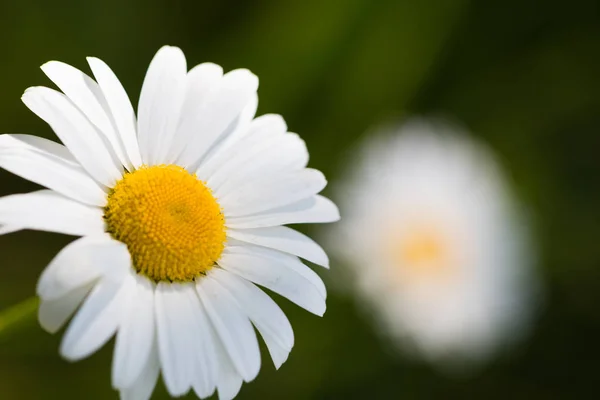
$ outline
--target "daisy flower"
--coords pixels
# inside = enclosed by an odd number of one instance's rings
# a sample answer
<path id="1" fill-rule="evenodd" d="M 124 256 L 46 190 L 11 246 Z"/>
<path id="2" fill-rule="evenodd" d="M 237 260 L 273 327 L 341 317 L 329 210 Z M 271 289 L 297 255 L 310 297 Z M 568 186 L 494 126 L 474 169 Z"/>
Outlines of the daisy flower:
<path id="1" fill-rule="evenodd" d="M 220 399 L 232 399 L 243 383 L 253 380 L 259 372 L 261 361 L 255 327 L 261 335 L 277 369 L 286 360 L 295 340 L 290 323 L 275 302 L 256 285 L 263 286 L 320 317 L 325 311 L 326 290 L 319 276 L 300 261 L 299 257 L 327 268 L 328 257 L 314 241 L 283 224 L 332 222 L 340 218 L 334 203 L 318 194 L 327 183 L 320 171 L 307 168 L 308 154 L 304 143 L 296 134 L 290 133 L 280 115 L 264 115 L 256 118 L 258 78 L 243 68 L 223 74 L 222 67 L 208 62 L 187 70 L 185 57 L 178 47 L 161 47 L 150 64 L 142 88 L 136 116 L 123 86 L 108 66 L 96 57 L 87 59 L 95 80 L 72 66 L 54 60 L 43 65 L 42 70 L 63 92 L 40 86 L 27 89 L 21 100 L 51 127 L 63 144 L 31 135 L 0 135 L 0 167 L 48 189 L 0 198 L 0 234 L 27 228 L 80 236 L 57 255 L 41 275 L 36 291 L 41 300 L 39 322 L 47 331 L 55 333 L 74 315 L 61 341 L 60 354 L 73 362 L 92 354 L 116 335 L 111 380 L 123 399 L 148 399 L 160 373 L 171 396 L 181 396 L 192 390 L 202 399 L 217 390 Z"/>
<path id="2" fill-rule="evenodd" d="M 532 285 L 527 235 L 497 165 L 490 152 L 480 144 L 468 139 L 466 135 L 448 124 L 414 119 L 397 129 L 369 137 L 344 184 L 337 188 L 337 199 L 345 216 L 344 221 L 329 230 L 332 246 L 348 268 L 350 285 L 356 288 L 360 302 L 373 314 L 381 331 L 395 344 L 444 365 L 482 360 L 506 340 L 517 335 L 531 310 L 530 298 Z"/>

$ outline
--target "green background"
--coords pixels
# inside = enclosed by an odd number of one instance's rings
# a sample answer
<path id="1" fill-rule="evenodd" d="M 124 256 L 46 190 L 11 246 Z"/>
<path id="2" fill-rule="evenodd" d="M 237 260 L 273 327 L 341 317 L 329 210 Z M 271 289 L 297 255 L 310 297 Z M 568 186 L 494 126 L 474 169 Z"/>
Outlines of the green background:
<path id="1" fill-rule="evenodd" d="M 578 399 L 597 398 L 600 354 L 600 155 L 600 2 L 588 0 L 560 1 L 506 0 L 298 1 L 114 1 L 25 0 L 0 2 L 0 133 L 31 133 L 54 138 L 52 131 L 19 101 L 26 87 L 51 84 L 37 67 L 54 58 L 87 70 L 85 56 L 94 55 L 106 61 L 116 72 L 136 105 L 146 67 L 157 49 L 165 43 L 182 47 L 191 66 L 209 60 L 229 69 L 246 66 L 261 78 L 259 113 L 273 112 L 283 114 L 291 131 L 299 132 L 309 145 L 312 167 L 322 169 L 333 183 L 343 168 L 342 161 L 369 127 L 384 120 L 411 115 L 447 115 L 458 120 L 495 149 L 522 202 L 530 210 L 539 252 L 539 270 L 545 284 L 546 300 L 528 340 L 467 377 L 443 376 L 426 364 L 391 353 L 361 317 L 352 298 L 330 291 L 328 310 L 322 320 L 286 302 L 281 302 L 295 329 L 296 344 L 288 361 L 277 373 L 263 350 L 263 367 L 256 381 L 244 385 L 238 398 L 356 399 L 472 399 Z M 110 399 L 118 396 L 110 387 L 111 344 L 84 361 L 72 365 L 58 357 L 59 335 L 46 334 L 33 319 L 0 339 L 0 399 Z M 22 232 L 0 237 L 0 307 L 10 306 L 33 294 L 37 277 L 56 252 L 73 238 L 40 232 Z M 0 170 L 0 195 L 34 190 L 37 186 Z M 331 287 L 336 274 L 318 270 Z M 166 398 L 162 383 L 154 398 Z"/>

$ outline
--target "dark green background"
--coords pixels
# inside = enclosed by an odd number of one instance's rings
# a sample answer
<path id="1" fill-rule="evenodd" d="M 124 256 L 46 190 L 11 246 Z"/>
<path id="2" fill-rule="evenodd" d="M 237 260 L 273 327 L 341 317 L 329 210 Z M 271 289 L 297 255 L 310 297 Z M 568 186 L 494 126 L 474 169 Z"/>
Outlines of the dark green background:
<path id="1" fill-rule="evenodd" d="M 0 132 L 29 133 L 53 137 L 51 130 L 19 101 L 27 86 L 51 84 L 37 67 L 54 58 L 87 70 L 85 55 L 101 57 L 116 71 L 136 105 L 146 67 L 156 50 L 165 43 L 182 47 L 191 66 L 209 60 L 230 69 L 245 66 L 261 77 L 259 113 L 274 112 L 284 115 L 291 131 L 299 132 L 308 143 L 312 167 L 324 170 L 333 183 L 347 153 L 369 127 L 381 121 L 413 114 L 448 115 L 461 121 L 496 150 L 521 199 L 531 212 L 540 254 L 538 267 L 546 285 L 546 301 L 529 339 L 509 353 L 504 353 L 474 375 L 457 379 L 441 375 L 427 365 L 390 354 L 356 311 L 352 300 L 331 293 L 323 320 L 282 301 L 296 331 L 296 345 L 287 363 L 276 373 L 267 355 L 257 380 L 243 386 L 239 398 L 359 399 L 472 399 L 597 399 L 600 353 L 600 178 L 600 2 L 590 0 L 558 1 L 510 0 L 296 1 L 275 0 L 194 2 L 146 0 L 126 1 L 1 1 L 0 10 Z M 117 399 L 110 386 L 111 345 L 76 365 L 65 362 L 57 354 L 60 336 L 45 334 L 33 319 L 24 327 L 0 338 L 0 399 Z M 12 305 L 33 294 L 38 275 L 55 253 L 73 238 L 38 232 L 22 232 L 0 237 L 0 307 Z M 0 195 L 33 190 L 36 186 L 0 170 Z M 155 398 L 166 398 L 161 384 Z"/>

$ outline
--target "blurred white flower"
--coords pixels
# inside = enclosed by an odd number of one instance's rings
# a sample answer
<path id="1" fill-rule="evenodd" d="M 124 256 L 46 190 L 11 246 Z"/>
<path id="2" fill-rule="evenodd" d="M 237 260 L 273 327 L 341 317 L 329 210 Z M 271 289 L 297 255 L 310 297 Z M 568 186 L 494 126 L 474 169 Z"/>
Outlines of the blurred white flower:
<path id="1" fill-rule="evenodd" d="M 444 366 L 468 365 L 472 361 L 482 361 L 500 346 L 523 334 L 533 307 L 532 295 L 535 283 L 531 275 L 531 255 L 528 232 L 507 190 L 505 181 L 488 149 L 470 139 L 459 129 L 447 123 L 414 119 L 395 129 L 370 136 L 357 156 L 348 178 L 337 186 L 335 194 L 345 219 L 328 231 L 331 246 L 350 275 L 349 283 L 358 293 L 358 300 L 375 319 L 382 332 L 405 350 L 410 350 Z"/>
<path id="2" fill-rule="evenodd" d="M 222 67 L 207 62 L 187 71 L 185 56 L 179 48 L 164 46 L 152 60 L 141 91 L 137 119 L 126 92 L 111 69 L 99 59 L 88 58 L 95 80 L 69 65 L 52 60 L 41 68 L 64 93 L 44 87 L 29 88 L 22 97 L 25 104 L 51 126 L 64 145 L 31 135 L 0 135 L 0 167 L 50 189 L 0 198 L 0 235 L 25 228 L 82 236 L 64 248 L 43 272 L 36 288 L 41 301 L 38 320 L 47 331 L 56 332 L 73 316 L 61 343 L 61 354 L 72 362 L 87 357 L 116 335 L 111 382 L 125 400 L 148 400 L 161 373 L 168 392 L 177 398 L 192 390 L 200 397 L 209 397 L 216 389 L 221 400 L 235 397 L 243 383 L 255 379 L 262 364 L 254 326 L 262 336 L 277 369 L 285 362 L 294 344 L 293 330 L 282 309 L 255 284 L 265 287 L 319 316 L 325 312 L 326 289 L 318 275 L 300 261 L 299 256 L 326 267 L 329 261 L 320 246 L 307 237 L 283 225 L 291 223 L 330 222 L 340 218 L 335 204 L 318 194 L 327 183 L 320 171 L 306 168 L 309 156 L 304 141 L 290 132 L 281 116 L 271 114 L 256 118 L 258 78 L 245 68 L 223 74 Z"/>

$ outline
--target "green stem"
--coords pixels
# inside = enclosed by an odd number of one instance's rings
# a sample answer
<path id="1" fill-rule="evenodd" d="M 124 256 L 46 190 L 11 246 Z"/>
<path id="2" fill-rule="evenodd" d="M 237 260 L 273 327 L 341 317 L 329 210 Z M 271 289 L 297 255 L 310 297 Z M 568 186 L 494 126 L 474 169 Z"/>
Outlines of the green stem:
<path id="1" fill-rule="evenodd" d="M 36 311 L 40 302 L 37 297 L 32 297 L 1 311 L 0 312 L 0 336 L 3 336 L 7 333 L 23 326 L 35 318 Z"/>

